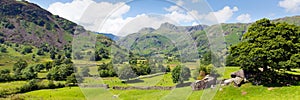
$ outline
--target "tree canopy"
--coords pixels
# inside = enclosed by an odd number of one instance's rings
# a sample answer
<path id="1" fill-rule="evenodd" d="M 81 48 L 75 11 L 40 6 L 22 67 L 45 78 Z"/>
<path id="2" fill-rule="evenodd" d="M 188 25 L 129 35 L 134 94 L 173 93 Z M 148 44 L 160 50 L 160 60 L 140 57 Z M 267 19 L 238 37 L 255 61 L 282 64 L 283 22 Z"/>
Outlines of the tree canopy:
<path id="1" fill-rule="evenodd" d="M 256 75 L 263 74 L 261 78 L 265 78 L 269 82 L 275 81 L 275 74 L 279 72 L 283 72 L 287 70 L 291 70 L 291 68 L 299 68 L 300 50 L 300 26 L 291 25 L 286 23 L 273 23 L 267 19 L 262 19 L 257 21 L 249 27 L 248 31 L 244 34 L 242 38 L 242 42 L 234 46 L 232 46 L 230 51 L 233 57 L 235 62 L 241 66 L 241 68 L 252 73 Z M 263 81 L 265 80 L 259 79 Z"/>
<path id="2" fill-rule="evenodd" d="M 183 82 L 188 80 L 191 76 L 191 74 L 190 69 L 184 66 L 178 65 L 172 70 L 172 77 L 173 83 L 179 83 L 177 82 L 183 83 Z"/>

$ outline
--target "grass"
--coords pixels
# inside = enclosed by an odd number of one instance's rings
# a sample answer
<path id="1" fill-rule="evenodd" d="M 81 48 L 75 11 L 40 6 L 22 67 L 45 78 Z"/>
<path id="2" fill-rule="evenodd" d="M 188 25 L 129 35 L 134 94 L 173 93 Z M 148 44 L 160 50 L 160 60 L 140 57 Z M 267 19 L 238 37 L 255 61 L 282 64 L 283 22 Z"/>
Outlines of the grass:
<path id="1" fill-rule="evenodd" d="M 25 96 L 26 98 L 24 99 L 39 99 L 56 100 L 76 100 L 76 99 L 80 100 L 84 100 L 84 96 L 81 91 L 79 87 L 72 87 L 70 88 L 66 87 L 68 88 L 52 89 L 47 89 L 35 91 L 29 92 L 25 94 L 27 96 Z"/>
<path id="2" fill-rule="evenodd" d="M 220 100 L 223 98 L 225 98 L 229 100 L 236 99 L 238 98 L 240 100 L 276 100 L 298 100 L 300 97 L 299 91 L 300 87 L 300 86 L 283 87 L 279 87 L 271 88 L 260 86 L 256 86 L 249 84 L 245 84 L 238 88 L 231 86 L 224 87 L 223 90 L 218 92 L 215 96 L 215 98 L 216 100 Z"/>
<path id="3" fill-rule="evenodd" d="M 122 100 L 175 100 L 199 100 L 203 96 L 207 96 L 203 90 L 199 91 L 192 91 L 190 86 L 178 88 L 171 90 L 118 90 L 98 88 L 90 88 L 68 87 L 57 89 L 47 89 L 34 91 L 26 93 L 20 95 L 26 99 L 60 100 L 85 100 L 86 98 L 89 100 L 112 100 L 116 97 Z M 272 87 L 256 86 L 248 83 L 239 87 L 235 87 L 231 85 L 227 86 L 221 87 L 222 89 L 217 92 L 214 96 L 213 100 L 237 100 L 235 99 L 244 100 L 290 100 L 297 100 L 300 96 L 299 89 L 300 91 L 300 86 L 280 87 Z M 175 85 L 172 81 L 170 72 L 169 74 L 165 74 L 147 78 L 139 78 L 143 82 L 131 83 L 122 83 L 122 81 L 116 77 L 106 78 L 97 78 L 99 79 L 91 78 L 85 78 L 85 82 L 104 84 L 102 83 L 108 84 L 111 86 L 128 86 L 132 85 L 137 86 L 141 85 L 146 86 L 156 85 L 157 86 L 173 86 Z M 14 86 L 14 88 L 21 86 L 27 82 L 23 81 L 18 82 L 8 83 L 1 83 L 0 85 L 1 89 L 8 87 Z M 239 70 L 239 67 L 225 67 L 224 78 L 230 78 L 230 73 Z M 211 89 L 207 89 L 207 93 Z"/>
<path id="4" fill-rule="evenodd" d="M 149 90 L 112 90 L 108 91 L 103 89 L 85 89 L 84 91 L 85 93 L 81 93 L 81 89 L 78 87 L 74 87 L 70 88 L 66 87 L 67 88 L 41 90 L 30 92 L 24 94 L 27 99 L 31 99 L 38 98 L 36 99 L 55 100 L 69 100 L 74 99 L 83 100 L 85 99 L 84 94 L 93 99 L 88 100 L 109 100 L 113 99 L 113 95 L 117 95 L 122 100 L 157 100 L 161 99 L 172 100 L 186 100 L 184 99 L 193 100 L 199 100 L 202 95 L 203 91 L 191 91 L 190 87 L 178 88 L 171 91 Z M 300 86 L 283 87 L 279 87 L 271 88 L 260 86 L 255 86 L 250 84 L 246 84 L 239 87 L 228 86 L 222 87 L 221 91 L 219 90 L 216 94 L 213 99 L 216 100 L 237 100 L 235 99 L 244 100 L 297 100 L 300 96 L 299 90 Z"/>
<path id="5" fill-rule="evenodd" d="M 18 89 L 19 88 L 23 86 L 23 85 L 27 83 L 26 81 L 14 81 L 12 82 L 8 82 L 0 83 L 0 93 L 3 94 L 13 94 L 19 92 Z"/>
<path id="6" fill-rule="evenodd" d="M 0 70 L 4 69 L 8 69 L 12 71 L 12 70 L 14 63 L 15 63 L 20 59 L 21 59 L 25 60 L 28 64 L 28 65 L 40 63 L 43 63 L 47 61 L 51 61 L 50 57 L 49 59 L 49 54 L 47 53 L 44 54 L 46 55 L 40 56 L 36 55 L 36 54 L 38 50 L 38 49 L 34 47 L 32 51 L 32 53 L 26 54 L 24 55 L 14 49 L 15 48 L 22 49 L 22 45 L 19 46 L 21 47 L 13 47 L 5 46 L 7 49 L 7 53 L 0 53 Z M 32 58 L 32 55 L 35 54 L 35 59 Z M 0 44 L 0 45 L 4 45 L 2 44 Z"/>
<path id="7" fill-rule="evenodd" d="M 228 79 L 231 78 L 231 73 L 236 71 L 240 70 L 240 67 L 230 66 L 226 67 L 225 66 L 225 70 L 223 76 L 224 79 Z"/>

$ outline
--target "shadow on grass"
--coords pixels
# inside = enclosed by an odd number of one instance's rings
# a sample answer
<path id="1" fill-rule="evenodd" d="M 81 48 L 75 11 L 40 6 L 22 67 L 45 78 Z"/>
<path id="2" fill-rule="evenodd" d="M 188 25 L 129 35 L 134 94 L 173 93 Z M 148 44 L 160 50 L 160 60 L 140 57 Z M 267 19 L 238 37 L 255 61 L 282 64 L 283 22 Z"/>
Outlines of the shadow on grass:
<path id="1" fill-rule="evenodd" d="M 123 81 L 125 82 L 123 83 L 139 83 L 144 82 L 144 80 L 136 79 L 134 80 Z"/>
<path id="2" fill-rule="evenodd" d="M 180 83 L 176 85 L 176 88 L 187 87 L 191 85 L 192 83 L 193 82 L 189 82 L 185 83 Z"/>
<path id="3" fill-rule="evenodd" d="M 252 80 L 252 84 L 255 85 L 262 85 L 266 87 L 275 87 L 292 86 L 299 86 L 300 80 L 300 75 L 296 75 L 290 74 L 284 73 L 286 74 L 274 74 L 274 77 L 273 75 L 268 77 L 261 77 L 264 75 L 256 75 L 258 76 L 253 79 L 255 80 Z"/>

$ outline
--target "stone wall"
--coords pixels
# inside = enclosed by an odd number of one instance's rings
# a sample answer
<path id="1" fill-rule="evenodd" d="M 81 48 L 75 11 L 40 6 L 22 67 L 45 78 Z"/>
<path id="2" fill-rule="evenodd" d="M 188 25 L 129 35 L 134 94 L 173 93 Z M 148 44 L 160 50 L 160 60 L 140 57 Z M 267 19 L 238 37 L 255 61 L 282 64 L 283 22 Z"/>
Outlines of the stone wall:
<path id="1" fill-rule="evenodd" d="M 113 86 L 112 89 L 119 90 L 171 90 L 175 88 L 174 86 L 125 86 L 127 87 L 121 86 Z"/>

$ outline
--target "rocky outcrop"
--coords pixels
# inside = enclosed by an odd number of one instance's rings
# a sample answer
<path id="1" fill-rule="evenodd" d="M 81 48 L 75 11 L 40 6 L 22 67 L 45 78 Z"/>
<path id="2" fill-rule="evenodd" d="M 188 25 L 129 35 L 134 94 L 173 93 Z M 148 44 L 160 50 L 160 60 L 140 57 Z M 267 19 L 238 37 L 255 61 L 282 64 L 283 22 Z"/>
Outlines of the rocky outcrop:
<path id="1" fill-rule="evenodd" d="M 206 88 L 214 87 L 214 85 L 215 85 L 217 80 L 215 79 L 217 78 L 207 75 L 206 77 L 201 80 L 197 80 L 197 81 L 191 84 L 192 90 L 195 90 L 193 91 L 198 90 L 202 90 Z"/>
<path id="2" fill-rule="evenodd" d="M 222 85 L 229 85 L 230 83 L 234 83 L 234 86 L 241 86 L 241 83 L 242 85 L 245 81 L 246 83 L 246 75 L 244 71 L 244 70 L 241 69 L 241 70 L 231 73 L 231 78 L 226 80 L 225 79 Z"/>

